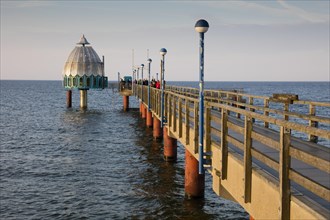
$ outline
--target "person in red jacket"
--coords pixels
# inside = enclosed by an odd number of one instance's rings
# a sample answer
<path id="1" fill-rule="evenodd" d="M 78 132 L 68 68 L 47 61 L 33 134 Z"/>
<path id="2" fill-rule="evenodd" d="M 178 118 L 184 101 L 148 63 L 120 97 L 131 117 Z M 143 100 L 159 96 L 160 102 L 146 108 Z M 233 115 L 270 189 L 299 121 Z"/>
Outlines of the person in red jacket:
<path id="1" fill-rule="evenodd" d="M 159 79 L 156 83 L 156 88 L 159 89 L 160 89 L 160 83 Z"/>

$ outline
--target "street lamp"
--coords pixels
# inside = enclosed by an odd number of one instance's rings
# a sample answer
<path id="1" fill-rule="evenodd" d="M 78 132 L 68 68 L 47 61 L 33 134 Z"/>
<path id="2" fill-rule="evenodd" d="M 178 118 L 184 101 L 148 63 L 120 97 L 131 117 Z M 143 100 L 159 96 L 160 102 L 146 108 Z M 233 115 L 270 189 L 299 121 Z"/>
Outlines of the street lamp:
<path id="1" fill-rule="evenodd" d="M 165 56 L 167 52 L 168 51 L 164 48 L 161 48 L 160 51 L 160 55 L 162 56 L 161 65 L 161 126 L 163 129 L 164 123 L 164 87 L 165 89 L 164 82 L 164 76 L 165 70 L 164 66 L 165 60 Z"/>
<path id="2" fill-rule="evenodd" d="M 196 22 L 195 27 L 195 31 L 199 33 L 200 37 L 200 41 L 199 54 L 200 59 L 199 63 L 200 65 L 199 70 L 199 124 L 199 174 L 204 174 L 204 166 L 203 168 L 204 161 L 204 157 L 203 159 L 204 153 L 203 145 L 204 139 L 204 33 L 208 31 L 209 25 L 207 21 L 203 19 L 201 19 Z"/>
<path id="3" fill-rule="evenodd" d="M 134 95 L 135 92 L 135 88 L 134 90 L 135 84 L 134 85 L 135 80 L 135 75 L 136 71 L 137 70 L 133 69 L 132 80 L 132 92 Z"/>
<path id="4" fill-rule="evenodd" d="M 120 72 L 118 72 L 118 91 L 120 92 L 121 91 L 121 87 L 120 82 L 121 82 L 120 77 Z"/>
<path id="5" fill-rule="evenodd" d="M 147 61 L 148 63 L 148 110 L 150 113 L 150 86 L 151 82 L 150 81 L 150 77 L 151 65 L 152 59 L 149 58 Z"/>
<path id="6" fill-rule="evenodd" d="M 143 72 L 144 64 L 141 64 L 141 100 L 143 103 Z"/>
<path id="7" fill-rule="evenodd" d="M 136 92 L 136 96 L 138 96 L 139 86 L 138 87 L 139 81 L 139 68 L 138 66 L 137 70 L 136 74 L 137 72 L 137 78 L 136 89 L 135 94 Z"/>

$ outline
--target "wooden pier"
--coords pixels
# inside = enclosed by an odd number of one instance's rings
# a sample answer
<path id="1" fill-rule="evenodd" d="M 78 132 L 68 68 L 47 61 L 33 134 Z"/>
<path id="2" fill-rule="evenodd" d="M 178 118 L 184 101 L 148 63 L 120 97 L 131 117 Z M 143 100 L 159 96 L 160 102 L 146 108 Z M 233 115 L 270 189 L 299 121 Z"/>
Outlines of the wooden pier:
<path id="1" fill-rule="evenodd" d="M 214 192 L 220 196 L 237 202 L 248 212 L 253 219 L 330 219 L 330 148 L 321 143 L 330 143 L 330 133 L 329 128 L 330 120 L 329 115 L 317 115 L 317 108 L 323 108 L 330 109 L 330 103 L 325 103 L 300 100 L 297 95 L 281 94 L 275 94 L 271 97 L 251 95 L 239 91 L 205 90 L 204 123 L 204 142 L 205 168 L 212 176 L 212 184 Z M 165 112 L 167 135 L 179 141 L 191 155 L 198 160 L 199 156 L 198 147 L 198 113 L 198 89 L 170 86 L 166 86 L 165 95 Z M 134 84 L 132 89 L 133 93 L 121 93 L 125 96 L 134 95 L 139 99 L 146 110 L 149 105 L 154 119 L 160 119 L 161 111 L 161 90 L 152 87 L 150 93 L 150 103 L 148 103 L 148 87 Z M 302 113 L 291 110 L 295 108 L 302 109 Z"/>

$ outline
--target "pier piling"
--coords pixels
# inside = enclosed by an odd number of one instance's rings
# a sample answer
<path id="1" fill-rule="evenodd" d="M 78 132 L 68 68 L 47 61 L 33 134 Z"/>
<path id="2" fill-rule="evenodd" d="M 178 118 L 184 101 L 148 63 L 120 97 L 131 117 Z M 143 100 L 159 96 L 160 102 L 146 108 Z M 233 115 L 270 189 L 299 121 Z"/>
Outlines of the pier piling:
<path id="1" fill-rule="evenodd" d="M 205 174 L 199 174 L 199 163 L 197 159 L 187 150 L 185 150 L 185 195 L 188 199 L 193 198 L 202 198 L 204 197 L 205 179 Z"/>
<path id="2" fill-rule="evenodd" d="M 146 111 L 146 115 L 147 113 L 146 118 L 146 126 L 148 127 L 152 127 L 153 125 L 153 120 L 152 113 L 150 110 L 149 112 L 147 108 Z"/>
<path id="3" fill-rule="evenodd" d="M 124 111 L 128 111 L 129 107 L 129 96 L 123 96 L 123 109 Z"/>
<path id="4" fill-rule="evenodd" d="M 154 116 L 153 121 L 153 135 L 154 139 L 161 139 L 162 137 L 161 121 Z"/>
<path id="5" fill-rule="evenodd" d="M 165 161 L 176 161 L 177 159 L 177 139 L 170 137 L 168 133 L 168 128 L 166 127 L 165 126 L 163 132 L 164 132 L 163 136 L 164 138 L 164 157 Z"/>
<path id="6" fill-rule="evenodd" d="M 80 92 L 80 106 L 82 109 L 86 109 L 87 107 L 87 90 L 85 89 L 81 89 Z"/>
<path id="7" fill-rule="evenodd" d="M 72 106 L 72 90 L 67 90 L 66 93 L 66 104 L 67 108 L 71 108 Z"/>
<path id="8" fill-rule="evenodd" d="M 145 104 L 142 104 L 141 109 L 141 116 L 144 120 L 146 117 L 146 109 L 144 105 Z"/>

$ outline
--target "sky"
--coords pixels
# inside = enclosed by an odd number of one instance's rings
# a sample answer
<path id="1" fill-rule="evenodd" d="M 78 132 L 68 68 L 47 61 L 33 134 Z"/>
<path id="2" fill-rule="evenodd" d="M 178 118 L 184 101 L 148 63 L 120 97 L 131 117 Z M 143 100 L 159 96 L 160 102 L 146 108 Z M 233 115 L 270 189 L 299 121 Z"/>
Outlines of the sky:
<path id="1" fill-rule="evenodd" d="M 132 52 L 134 48 L 134 65 L 147 64 L 148 53 L 152 60 L 151 73 L 152 77 L 160 71 L 160 48 L 166 48 L 168 52 L 165 57 L 165 79 L 171 81 L 199 81 L 199 34 L 193 29 L 197 20 L 206 19 L 211 27 L 205 34 L 205 81 L 330 81 L 329 64 L 329 0 L 300 0 L 234 1 L 226 0 L 210 1 L 44 1 L 1 1 L 1 80 L 11 79 L 30 80 L 61 80 L 64 63 L 83 33 L 100 57 L 105 56 L 105 74 L 112 80 L 117 80 L 118 71 L 122 75 L 132 75 Z"/>

